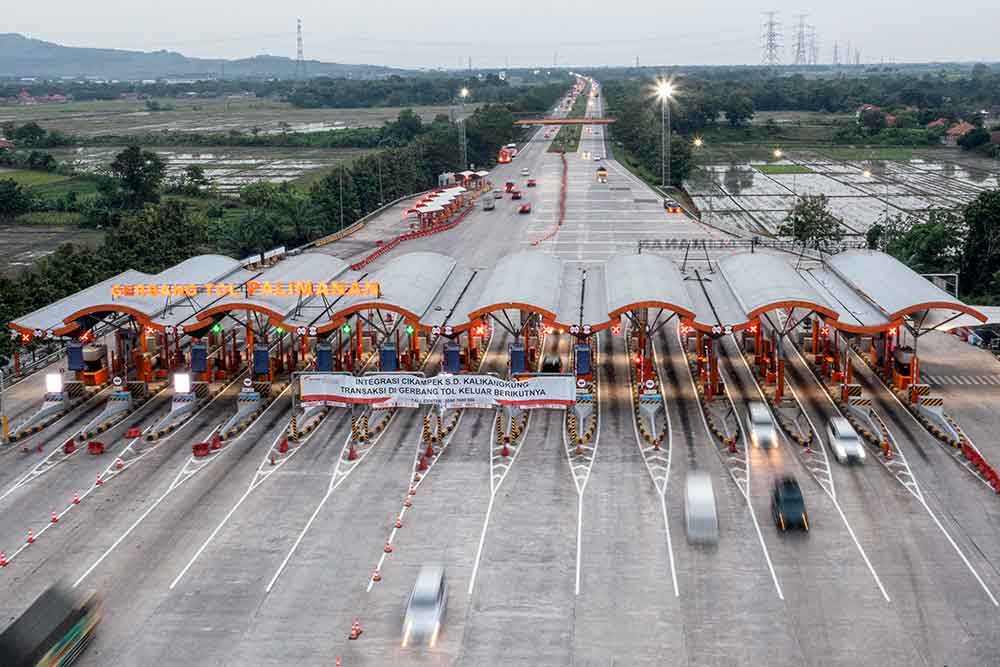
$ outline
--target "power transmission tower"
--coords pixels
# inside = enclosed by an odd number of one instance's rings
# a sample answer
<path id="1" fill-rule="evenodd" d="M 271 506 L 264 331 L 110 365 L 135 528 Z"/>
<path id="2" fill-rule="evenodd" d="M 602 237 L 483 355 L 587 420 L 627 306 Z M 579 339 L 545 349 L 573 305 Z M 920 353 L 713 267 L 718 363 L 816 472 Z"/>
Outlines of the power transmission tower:
<path id="1" fill-rule="evenodd" d="M 833 66 L 839 66 L 840 63 L 839 58 L 839 41 L 835 41 L 833 49 Z"/>
<path id="2" fill-rule="evenodd" d="M 795 46 L 794 65 L 803 65 L 808 64 L 806 25 L 805 22 L 806 14 L 799 14 L 795 34 Z"/>
<path id="3" fill-rule="evenodd" d="M 847 44 L 846 55 L 845 60 L 844 58 L 844 63 L 849 66 L 852 64 L 853 55 L 853 51 L 850 39 Z"/>
<path id="4" fill-rule="evenodd" d="M 303 46 L 302 24 L 301 19 L 297 19 L 297 53 L 295 69 L 295 76 L 296 80 L 303 80 L 305 77 L 305 66 Z"/>
<path id="5" fill-rule="evenodd" d="M 861 63 L 861 52 L 860 48 L 856 49 L 855 48 L 854 59 L 854 64 L 858 67 Z"/>
<path id="6" fill-rule="evenodd" d="M 767 66 L 776 66 L 780 64 L 781 35 L 780 24 L 776 19 L 777 13 L 773 11 L 764 13 L 766 18 L 763 23 L 761 40 L 762 52 L 762 63 Z"/>
<path id="7" fill-rule="evenodd" d="M 817 65 L 819 58 L 819 43 L 817 39 L 816 27 L 811 24 L 808 28 L 808 36 L 809 44 L 808 48 L 809 56 L 809 65 Z"/>

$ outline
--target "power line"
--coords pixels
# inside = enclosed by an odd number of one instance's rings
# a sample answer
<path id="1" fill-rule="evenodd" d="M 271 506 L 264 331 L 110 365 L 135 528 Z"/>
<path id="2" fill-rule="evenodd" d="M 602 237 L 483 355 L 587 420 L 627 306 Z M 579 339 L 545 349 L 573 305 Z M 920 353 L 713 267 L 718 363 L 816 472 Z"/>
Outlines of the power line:
<path id="1" fill-rule="evenodd" d="M 305 65 L 303 43 L 302 24 L 301 19 L 297 19 L 297 52 L 295 70 L 295 76 L 296 80 L 300 81 L 305 79 Z"/>
<path id="2" fill-rule="evenodd" d="M 795 34 L 795 42 L 794 65 L 803 65 L 808 64 L 808 57 L 806 39 L 807 41 L 805 19 L 807 15 L 803 14 L 799 14 Z"/>
<path id="3" fill-rule="evenodd" d="M 819 60 L 819 54 L 820 48 L 817 36 L 816 27 L 813 25 L 808 25 L 808 39 L 809 43 L 808 47 L 809 61 L 809 65 L 817 65 Z"/>
<path id="4" fill-rule="evenodd" d="M 762 27 L 761 43 L 762 49 L 762 64 L 769 66 L 776 66 L 780 64 L 781 34 L 780 23 L 776 20 L 777 12 L 771 11 L 764 14 L 766 18 Z"/>

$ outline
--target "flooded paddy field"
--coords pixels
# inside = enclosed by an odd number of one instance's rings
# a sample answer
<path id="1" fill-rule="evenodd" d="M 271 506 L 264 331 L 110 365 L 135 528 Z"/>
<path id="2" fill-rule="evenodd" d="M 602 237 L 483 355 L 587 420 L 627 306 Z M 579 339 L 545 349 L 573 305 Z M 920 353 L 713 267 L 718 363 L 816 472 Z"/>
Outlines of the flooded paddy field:
<path id="1" fill-rule="evenodd" d="M 786 149 L 779 161 L 743 157 L 747 153 L 740 151 L 723 160 L 720 152 L 704 157 L 684 185 L 706 221 L 756 234 L 773 235 L 799 196 L 823 194 L 828 197 L 831 211 L 840 219 L 846 233 L 861 234 L 886 214 L 906 213 L 924 215 L 929 209 L 955 207 L 972 200 L 981 192 L 1000 186 L 1000 170 L 996 162 L 954 149 Z"/>
<path id="2" fill-rule="evenodd" d="M 345 149 L 244 147 L 172 147 L 153 149 L 167 164 L 167 180 L 175 178 L 190 165 L 201 165 L 210 182 L 222 193 L 236 193 L 242 186 L 258 181 L 281 182 L 292 181 L 306 175 L 329 169 L 342 162 L 352 160 L 366 153 L 367 149 Z M 110 147 L 85 147 L 53 151 L 58 160 L 74 162 L 79 170 L 97 171 L 111 163 L 123 146 Z"/>
<path id="3" fill-rule="evenodd" d="M 79 137 L 142 135 L 167 131 L 182 133 L 211 133 L 236 131 L 245 133 L 274 134 L 285 132 L 316 132 L 350 128 L 380 126 L 386 121 L 395 120 L 401 109 L 392 107 L 351 109 L 300 109 L 279 101 L 238 97 L 201 99 L 167 99 L 157 100 L 162 110 L 150 111 L 143 100 L 127 100 L 75 102 L 63 104 L 52 104 L 0 106 L 0 123 L 11 121 L 17 123 L 35 121 L 47 129 L 55 129 Z M 450 112 L 447 106 L 419 106 L 412 109 L 428 123 L 438 114 Z M 475 105 L 467 105 L 470 114 Z"/>

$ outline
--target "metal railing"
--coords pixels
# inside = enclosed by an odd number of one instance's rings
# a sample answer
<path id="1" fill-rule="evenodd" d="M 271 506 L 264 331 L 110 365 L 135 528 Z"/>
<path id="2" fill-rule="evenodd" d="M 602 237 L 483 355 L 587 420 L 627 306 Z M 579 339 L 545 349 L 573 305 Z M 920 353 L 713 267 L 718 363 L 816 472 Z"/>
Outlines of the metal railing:
<path id="1" fill-rule="evenodd" d="M 748 239 L 731 238 L 727 239 L 682 238 L 660 239 L 642 239 L 638 241 L 638 251 L 640 255 L 643 250 L 691 250 L 748 249 L 752 252 L 757 248 L 778 250 L 796 253 L 807 251 L 817 251 L 827 254 L 834 254 L 853 249 L 867 249 L 867 243 L 862 240 L 853 240 L 833 242 L 807 243 L 785 239 L 771 239 L 755 237 Z"/>

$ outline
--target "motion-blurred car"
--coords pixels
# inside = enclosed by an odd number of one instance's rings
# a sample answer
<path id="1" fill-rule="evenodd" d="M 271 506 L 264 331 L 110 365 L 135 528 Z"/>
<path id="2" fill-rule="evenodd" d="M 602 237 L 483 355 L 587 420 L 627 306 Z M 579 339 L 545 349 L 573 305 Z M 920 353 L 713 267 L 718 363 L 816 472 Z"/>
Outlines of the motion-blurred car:
<path id="1" fill-rule="evenodd" d="M 771 506 L 773 518 L 776 525 L 783 533 L 790 528 L 796 527 L 805 531 L 809 531 L 809 524 L 803 496 L 799 485 L 795 478 L 789 476 L 780 478 L 776 480 L 772 491 Z"/>
<path id="2" fill-rule="evenodd" d="M 506 181 L 505 184 L 504 191 L 509 193 L 510 192 L 514 191 L 515 187 L 515 183 L 511 181 Z"/>
<path id="3" fill-rule="evenodd" d="M 663 202 L 663 206 L 667 213 L 681 213 L 682 211 L 679 203 L 671 198 L 665 198 Z"/>
<path id="4" fill-rule="evenodd" d="M 706 473 L 694 471 L 687 476 L 685 488 L 685 525 L 688 542 L 694 544 L 716 544 L 719 539 L 719 529 L 714 492 L 710 476 Z"/>
<path id="5" fill-rule="evenodd" d="M 65 667 L 74 662 L 84 650 L 91 639 L 101 618 L 101 598 L 96 592 L 82 593 L 62 583 L 57 583 L 49 588 L 29 606 L 27 610 L 7 626 L 0 635 L 0 665 L 7 667 Z"/>
<path id="6" fill-rule="evenodd" d="M 536 187 L 536 180 L 534 179 L 528 179 L 526 183 L 526 187 Z"/>
<path id="7" fill-rule="evenodd" d="M 518 210 L 519 214 L 531 214 L 531 202 L 524 204 L 520 206 Z"/>
<path id="8" fill-rule="evenodd" d="M 522 177 L 526 177 L 530 175 L 529 169 L 526 168 L 522 168 L 520 173 Z"/>
<path id="9" fill-rule="evenodd" d="M 499 199 L 503 197 L 503 193 L 502 191 L 498 189 L 494 189 L 493 192 L 493 196 L 495 199 Z"/>
<path id="10" fill-rule="evenodd" d="M 518 190 L 511 190 L 511 196 L 512 200 L 518 200 L 522 199 L 522 193 Z"/>
<path id="11" fill-rule="evenodd" d="M 755 447 L 772 448 L 777 446 L 777 432 L 770 412 L 763 403 L 755 401 L 748 404 L 747 421 L 747 429 L 750 441 Z"/>
<path id="12" fill-rule="evenodd" d="M 423 566 L 419 573 L 407 603 L 403 626 L 402 647 L 425 645 L 430 648 L 434 648 L 438 638 L 447 606 L 447 587 L 444 568 L 440 566 Z"/>
<path id="13" fill-rule="evenodd" d="M 843 463 L 855 462 L 864 463 L 866 455 L 859 437 L 851 425 L 845 418 L 837 416 L 830 419 L 827 425 L 827 433 L 828 441 L 838 462 Z"/>
<path id="14" fill-rule="evenodd" d="M 593 159 L 595 161 L 600 161 L 602 160 L 602 156 L 598 154 L 594 154 Z"/>
<path id="15" fill-rule="evenodd" d="M 562 363 L 562 358 L 558 355 L 546 355 L 543 359 L 541 372 L 546 373 L 561 373 L 563 368 Z"/>

